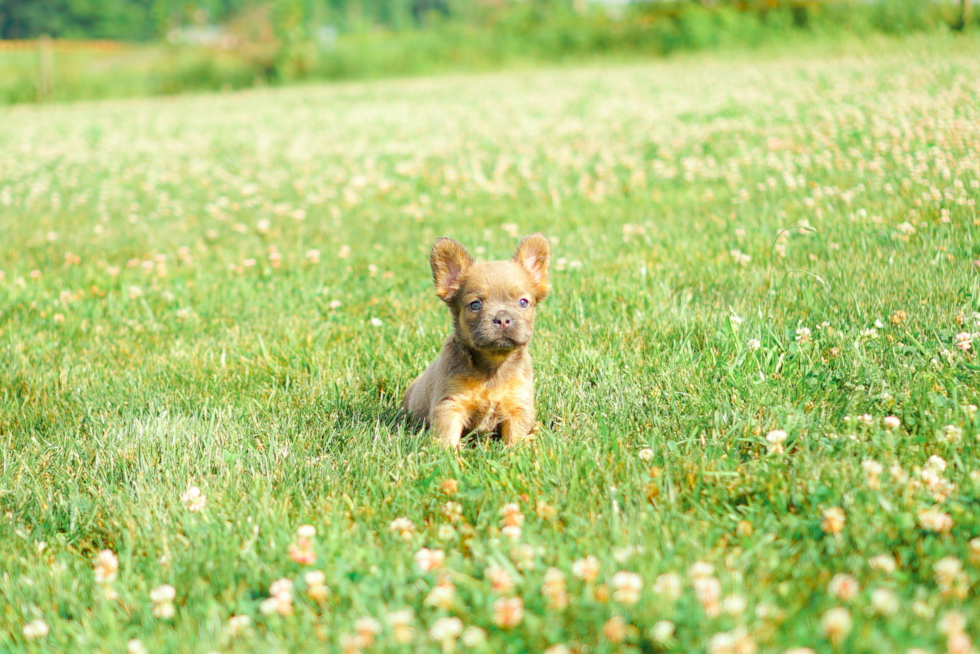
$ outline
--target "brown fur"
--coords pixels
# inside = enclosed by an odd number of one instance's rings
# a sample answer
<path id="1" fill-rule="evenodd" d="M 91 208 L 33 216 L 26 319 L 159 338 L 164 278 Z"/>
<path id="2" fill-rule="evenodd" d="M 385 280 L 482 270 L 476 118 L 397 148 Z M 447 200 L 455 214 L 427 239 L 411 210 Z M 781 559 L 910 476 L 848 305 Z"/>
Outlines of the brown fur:
<path id="1" fill-rule="evenodd" d="M 404 406 L 409 413 L 431 426 L 444 447 L 458 447 L 463 434 L 471 431 L 486 432 L 499 431 L 506 445 L 516 445 L 529 435 L 535 424 L 532 362 L 527 349 L 532 336 L 535 311 L 550 289 L 548 278 L 550 246 L 543 234 L 531 234 L 521 241 L 513 258 L 507 261 L 475 262 L 462 245 L 450 239 L 440 238 L 433 244 L 430 259 L 436 293 L 448 306 L 452 315 L 454 331 L 446 340 L 438 357 L 405 391 Z M 526 308 L 520 305 L 522 299 L 527 301 Z"/>

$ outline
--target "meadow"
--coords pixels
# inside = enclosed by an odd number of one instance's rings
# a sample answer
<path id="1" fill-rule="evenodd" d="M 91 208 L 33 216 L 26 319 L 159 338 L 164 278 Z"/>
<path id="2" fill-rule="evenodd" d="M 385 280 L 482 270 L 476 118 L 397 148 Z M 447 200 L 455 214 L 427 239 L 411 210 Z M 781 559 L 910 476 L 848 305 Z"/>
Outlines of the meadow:
<path id="1" fill-rule="evenodd" d="M 864 54 L 691 55 L 667 62 L 577 67 L 0 109 L 0 651 L 15 652 L 689 652 L 969 652 L 980 613 L 979 360 L 980 39 L 934 35 L 887 42 Z M 400 414 L 401 392 L 436 354 L 450 321 L 432 290 L 427 254 L 434 237 L 451 235 L 484 259 L 510 257 L 520 237 L 535 230 L 551 236 L 553 293 L 539 310 L 534 344 L 539 425 L 533 442 L 516 449 L 475 437 L 458 453 L 444 451 Z"/>
<path id="2" fill-rule="evenodd" d="M 743 2 L 739 0 L 704 3 L 692 0 L 603 5 L 570 0 L 504 1 L 488 3 L 448 0 L 449 15 L 438 18 L 434 14 L 416 24 L 405 16 L 406 0 L 330 0 L 334 8 L 357 8 L 352 15 L 344 11 L 321 15 L 312 9 L 320 0 L 232 0 L 241 11 L 212 27 L 224 35 L 219 44 L 199 45 L 165 40 L 163 32 L 148 40 L 145 25 L 100 32 L 99 23 L 75 16 L 74 37 L 127 38 L 126 42 L 56 40 L 43 48 L 38 41 L 0 42 L 0 105 L 114 99 L 331 81 L 346 81 L 442 74 L 457 74 L 603 62 L 610 65 L 701 51 L 753 51 L 756 57 L 767 57 L 772 49 L 814 50 L 875 49 L 877 41 L 897 36 L 932 35 L 980 29 L 980 15 L 963 23 L 958 0 L 888 0 L 882 3 L 859 0 Z M 136 13 L 150 10 L 145 1 L 118 0 L 116 5 L 93 4 L 86 9 L 108 11 L 128 3 Z M 12 27 L 0 5 L 0 37 Z M 370 4 L 376 10 L 351 23 L 351 18 Z M 294 7 L 285 13 L 269 10 L 275 4 Z M 35 24 L 34 37 L 52 33 Z M 168 0 L 156 0 L 159 7 L 177 7 Z M 385 5 L 400 7 L 394 11 L 378 11 Z M 23 6 L 26 0 L 7 0 Z"/>

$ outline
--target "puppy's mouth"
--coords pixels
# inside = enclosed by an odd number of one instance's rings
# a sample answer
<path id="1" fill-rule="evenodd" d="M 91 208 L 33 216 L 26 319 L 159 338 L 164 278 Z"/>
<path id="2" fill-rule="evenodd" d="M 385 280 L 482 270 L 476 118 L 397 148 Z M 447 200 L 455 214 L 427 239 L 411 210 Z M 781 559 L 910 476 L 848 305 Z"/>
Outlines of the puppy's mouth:
<path id="1" fill-rule="evenodd" d="M 477 349 L 489 352 L 499 353 L 503 353 L 511 351 L 526 345 L 526 340 L 522 340 L 506 334 L 502 334 L 492 337 L 486 337 L 477 339 L 473 339 L 472 345 Z"/>

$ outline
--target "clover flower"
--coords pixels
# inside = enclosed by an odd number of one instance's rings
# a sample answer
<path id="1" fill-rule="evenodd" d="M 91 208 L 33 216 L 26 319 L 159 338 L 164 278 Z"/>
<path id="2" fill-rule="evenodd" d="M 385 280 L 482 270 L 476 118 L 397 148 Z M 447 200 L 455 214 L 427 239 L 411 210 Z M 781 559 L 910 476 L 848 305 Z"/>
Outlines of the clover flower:
<path id="1" fill-rule="evenodd" d="M 277 614 L 285 616 L 293 613 L 293 586 L 292 581 L 287 578 L 281 578 L 270 585 L 270 597 L 262 602 L 259 607 L 261 613 L 266 615 Z"/>
<path id="2" fill-rule="evenodd" d="M 426 573 L 437 569 L 441 567 L 445 559 L 445 554 L 443 550 L 439 549 L 433 549 L 423 548 L 415 554 L 415 562 L 416 566 L 421 572 Z"/>
<path id="3" fill-rule="evenodd" d="M 393 632 L 393 638 L 396 643 L 404 644 L 412 642 L 415 636 L 414 619 L 414 615 L 410 608 L 391 612 L 387 615 L 386 619 Z"/>
<path id="4" fill-rule="evenodd" d="M 837 647 L 850 632 L 852 628 L 852 621 L 850 611 L 842 607 L 835 607 L 826 611 L 821 621 L 821 625 L 824 632 L 828 639 Z"/>
<path id="5" fill-rule="evenodd" d="M 325 602 L 329 597 L 331 593 L 330 589 L 326 584 L 326 576 L 324 572 L 318 570 L 307 572 L 304 576 L 304 580 L 307 586 L 306 594 L 311 599 L 317 602 Z"/>
<path id="6" fill-rule="evenodd" d="M 175 608 L 173 604 L 176 594 L 175 588 L 167 583 L 158 587 L 150 592 L 150 598 L 154 605 L 151 613 L 156 617 L 163 619 L 171 619 L 175 614 Z"/>
<path id="7" fill-rule="evenodd" d="M 683 583 L 680 575 L 670 572 L 658 576 L 653 586 L 654 593 L 668 601 L 673 602 L 680 598 L 683 591 Z"/>
<path id="8" fill-rule="evenodd" d="M 787 439 L 787 434 L 785 431 L 777 429 L 769 432 L 766 436 L 766 440 L 769 444 L 768 449 L 770 453 L 780 454 L 784 452 L 783 444 Z"/>
<path id="9" fill-rule="evenodd" d="M 566 583 L 564 573 L 557 568 L 551 567 L 545 572 L 543 585 L 541 591 L 543 595 L 547 598 L 549 608 L 559 611 L 565 610 L 568 605 L 568 599 Z"/>
<path id="10" fill-rule="evenodd" d="M 674 634 L 676 630 L 674 623 L 668 620 L 662 620 L 657 622 L 650 628 L 649 635 L 650 639 L 664 646 L 668 645 L 672 642 Z"/>
<path id="11" fill-rule="evenodd" d="M 597 558 L 593 554 L 578 560 L 573 563 L 572 570 L 574 576 L 588 583 L 593 583 L 598 577 L 600 570 L 600 564 Z"/>
<path id="12" fill-rule="evenodd" d="M 496 593 L 504 595 L 509 594 L 513 591 L 514 585 L 514 580 L 508 571 L 502 567 L 494 565 L 485 569 L 484 573 L 484 577 L 490 580 L 492 589 Z"/>
<path id="13" fill-rule="evenodd" d="M 411 520 L 405 517 L 398 517 L 389 524 L 389 530 L 403 539 L 407 541 L 412 539 L 415 531 L 415 527 Z"/>
<path id="14" fill-rule="evenodd" d="M 500 598 L 495 601 L 493 605 L 494 612 L 493 621 L 499 627 L 505 629 L 509 629 L 517 626 L 524 619 L 524 609 L 523 600 L 518 597 L 512 597 L 508 598 Z"/>
<path id="15" fill-rule="evenodd" d="M 429 634 L 433 639 L 441 644 L 444 652 L 449 652 L 453 651 L 456 639 L 463 633 L 464 627 L 463 623 L 458 617 L 440 617 L 430 627 Z"/>
<path id="16" fill-rule="evenodd" d="M 828 586 L 828 590 L 830 594 L 844 602 L 849 602 L 856 597 L 860 590 L 860 586 L 856 578 L 848 574 L 837 574 L 831 580 Z"/>
<path id="17" fill-rule="evenodd" d="M 839 507 L 831 507 L 823 511 L 823 519 L 821 525 L 821 529 L 826 533 L 831 535 L 838 536 L 842 533 L 846 520 L 845 512 Z"/>
<path id="18" fill-rule="evenodd" d="M 50 629 L 47 623 L 42 619 L 35 619 L 25 624 L 22 629 L 22 632 L 26 640 L 40 640 L 46 637 L 49 633 Z"/>
<path id="19" fill-rule="evenodd" d="M 524 524 L 525 518 L 521 512 L 519 506 L 515 503 L 509 503 L 500 508 L 499 514 L 503 519 L 503 525 L 506 527 L 519 527 Z"/>
<path id="20" fill-rule="evenodd" d="M 642 578 L 639 574 L 622 571 L 617 573 L 612 577 L 611 585 L 614 590 L 613 595 L 613 599 L 618 602 L 627 605 L 631 605 L 635 604 L 639 601 L 643 586 Z"/>
<path id="21" fill-rule="evenodd" d="M 290 558 L 296 562 L 305 565 L 312 565 L 316 559 L 316 554 L 314 550 L 314 540 L 316 533 L 315 527 L 311 525 L 302 525 L 297 530 L 296 541 L 288 547 L 288 551 Z"/>

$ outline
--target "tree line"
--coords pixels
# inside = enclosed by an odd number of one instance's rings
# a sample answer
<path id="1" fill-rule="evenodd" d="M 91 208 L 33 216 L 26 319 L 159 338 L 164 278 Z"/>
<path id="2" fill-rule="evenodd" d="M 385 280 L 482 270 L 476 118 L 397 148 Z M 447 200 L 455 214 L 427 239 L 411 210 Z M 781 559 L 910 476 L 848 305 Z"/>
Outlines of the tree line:
<path id="1" fill-rule="evenodd" d="M 311 27 L 329 24 L 341 29 L 351 29 L 361 26 L 381 26 L 396 29 L 416 27 L 435 17 L 466 12 L 462 0 L 196 0 L 192 1 L 182 0 L 0 0 L 0 39 L 27 39 L 45 36 L 68 39 L 115 39 L 129 41 L 149 41 L 163 38 L 174 27 L 198 24 L 222 24 L 252 9 L 265 8 L 274 16 L 290 16 Z M 557 2 L 545 0 L 545 4 L 562 4 L 564 0 Z"/>
<path id="2" fill-rule="evenodd" d="M 312 37 L 316 30 L 328 25 L 341 32 L 357 32 L 379 27 L 395 30 L 410 29 L 447 21 L 500 28 L 520 33 L 529 26 L 569 24 L 569 16 L 606 15 L 601 3 L 591 5 L 594 11 L 586 11 L 590 0 L 0 0 L 0 39 L 29 39 L 44 36 L 66 39 L 106 39 L 128 41 L 150 41 L 162 39 L 175 27 L 226 24 L 247 15 L 260 13 L 279 42 L 298 42 Z M 835 11 L 836 2 L 823 3 L 819 0 L 693 0 L 681 1 L 646 2 L 638 1 L 629 5 L 634 15 L 671 13 L 678 22 L 709 8 L 764 14 L 777 7 L 792 10 L 795 24 L 804 27 L 808 10 L 822 5 L 835 15 L 869 18 L 883 31 L 915 31 L 922 17 L 954 5 L 950 2 L 925 2 L 921 0 L 856 0 L 846 9 Z M 960 9 L 952 27 L 963 28 L 970 22 L 970 0 L 955 0 Z"/>

